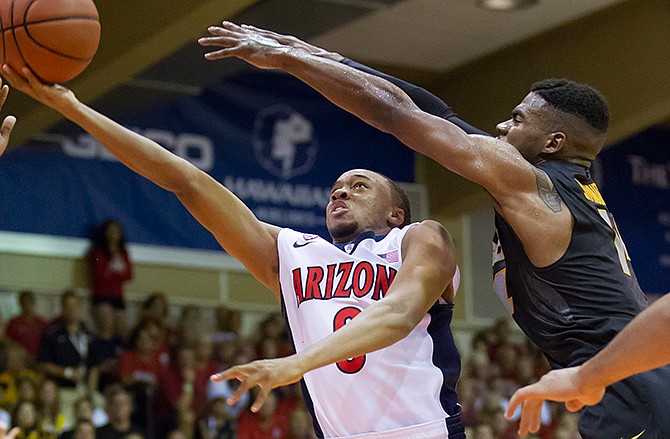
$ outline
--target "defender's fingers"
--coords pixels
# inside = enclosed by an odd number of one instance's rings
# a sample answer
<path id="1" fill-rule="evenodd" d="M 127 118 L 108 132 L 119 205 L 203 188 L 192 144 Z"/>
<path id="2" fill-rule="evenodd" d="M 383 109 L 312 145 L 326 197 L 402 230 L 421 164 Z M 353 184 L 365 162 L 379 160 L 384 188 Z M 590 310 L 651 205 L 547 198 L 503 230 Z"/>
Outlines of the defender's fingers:
<path id="1" fill-rule="evenodd" d="M 242 34 L 246 31 L 241 27 L 231 22 L 227 21 L 223 21 L 221 25 L 213 25 L 208 27 L 208 31 L 213 34 Z"/>
<path id="2" fill-rule="evenodd" d="M 241 24 L 243 29 L 250 30 L 262 36 L 269 37 L 281 42 L 282 41 L 288 41 L 297 40 L 297 38 L 292 36 L 286 35 L 281 34 L 270 30 L 258 28 L 252 25 Z"/>
<path id="3" fill-rule="evenodd" d="M 241 26 L 236 24 L 236 23 L 226 20 L 222 21 L 222 26 L 226 28 L 233 29 L 241 29 Z"/>
<path id="4" fill-rule="evenodd" d="M 227 48 L 212 52 L 208 52 L 203 56 L 208 60 L 216 60 L 228 58 L 235 57 L 238 52 L 235 48 Z"/>
<path id="5" fill-rule="evenodd" d="M 243 33 L 218 26 L 211 26 L 207 28 L 208 33 L 213 36 L 232 37 L 239 37 L 243 36 Z"/>
<path id="6" fill-rule="evenodd" d="M 198 44 L 202 46 L 222 46 L 226 48 L 234 46 L 238 44 L 239 40 L 238 38 L 229 36 L 216 36 L 212 37 L 202 37 L 197 40 Z"/>

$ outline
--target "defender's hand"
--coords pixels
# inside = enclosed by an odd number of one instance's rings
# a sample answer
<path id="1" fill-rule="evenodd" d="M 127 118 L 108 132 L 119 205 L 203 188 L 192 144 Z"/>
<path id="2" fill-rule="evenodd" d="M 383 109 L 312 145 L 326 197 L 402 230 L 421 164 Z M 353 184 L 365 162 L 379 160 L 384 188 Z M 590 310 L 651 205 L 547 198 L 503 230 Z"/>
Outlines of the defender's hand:
<path id="1" fill-rule="evenodd" d="M 290 46 L 285 45 L 250 28 L 244 28 L 230 22 L 223 22 L 221 27 L 213 26 L 208 28 L 208 32 L 213 36 L 199 38 L 198 43 L 203 46 L 223 47 L 222 48 L 205 54 L 205 58 L 209 60 L 215 60 L 233 57 L 243 60 L 256 67 L 264 69 L 272 69 L 278 64 L 277 56 L 292 50 Z"/>
<path id="2" fill-rule="evenodd" d="M 322 48 L 313 45 L 301 40 L 294 36 L 280 34 L 272 31 L 255 27 L 250 25 L 243 24 L 240 26 L 244 29 L 248 29 L 253 31 L 259 35 L 272 39 L 282 44 L 293 48 L 302 50 L 312 55 L 332 60 L 338 62 L 340 62 L 344 57 L 338 53 L 328 51 Z"/>

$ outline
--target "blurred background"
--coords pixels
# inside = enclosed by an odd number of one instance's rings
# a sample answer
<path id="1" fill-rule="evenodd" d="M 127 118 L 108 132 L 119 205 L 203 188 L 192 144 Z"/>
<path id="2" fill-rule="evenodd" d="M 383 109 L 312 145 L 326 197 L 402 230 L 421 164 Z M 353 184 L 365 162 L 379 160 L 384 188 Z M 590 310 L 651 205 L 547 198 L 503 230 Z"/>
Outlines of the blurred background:
<path id="1" fill-rule="evenodd" d="M 480 334 L 511 321 L 492 290 L 490 244 L 493 231 L 492 202 L 486 192 L 344 113 L 289 76 L 254 69 L 236 60 L 206 61 L 196 39 L 222 20 L 251 24 L 295 36 L 424 87 L 443 98 L 466 121 L 492 134 L 536 80 L 565 77 L 592 84 L 609 99 L 612 115 L 608 146 L 595 166 L 601 190 L 614 215 L 643 289 L 652 297 L 670 291 L 670 0 L 545 0 L 516 2 L 509 0 L 190 0 L 136 1 L 96 0 L 102 28 L 100 47 L 90 66 L 68 85 L 82 101 L 188 159 L 233 190 L 264 220 L 311 233 L 325 234 L 323 210 L 330 184 L 342 171 L 355 167 L 375 168 L 404 183 L 412 200 L 416 220 L 430 217 L 443 223 L 453 235 L 459 252 L 462 278 L 454 325 L 461 350 L 467 358 Z M 223 307 L 244 313 L 240 332 L 251 337 L 263 320 L 278 308 L 271 295 L 234 260 L 227 256 L 172 196 L 125 169 L 85 133 L 19 93 L 12 92 L 3 111 L 19 118 L 9 150 L 0 162 L 0 311 L 5 322 L 18 313 L 17 291 L 35 291 L 38 312 L 47 317 L 59 315 L 61 291 L 72 288 L 83 301 L 91 299 L 91 269 L 87 258 L 94 227 L 111 217 L 119 221 L 124 233 L 134 275 L 123 281 L 129 327 L 141 313 L 143 302 L 157 291 L 169 298 L 168 314 L 176 321 L 185 307 L 197 307 L 202 321 L 216 327 L 216 308 Z M 289 153 L 276 153 L 278 146 L 287 145 Z"/>

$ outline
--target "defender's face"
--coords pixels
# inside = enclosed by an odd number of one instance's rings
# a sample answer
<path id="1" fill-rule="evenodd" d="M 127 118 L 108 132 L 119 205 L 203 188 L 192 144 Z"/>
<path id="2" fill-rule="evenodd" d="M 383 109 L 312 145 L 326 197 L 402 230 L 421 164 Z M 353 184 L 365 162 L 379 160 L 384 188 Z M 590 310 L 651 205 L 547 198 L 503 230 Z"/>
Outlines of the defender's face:
<path id="1" fill-rule="evenodd" d="M 362 232 L 371 230 L 376 232 L 388 227 L 387 219 L 393 209 L 392 197 L 391 192 L 386 180 L 378 174 L 367 170 L 353 170 L 343 173 L 332 186 L 329 203 L 326 208 L 326 224 L 334 242 L 339 243 L 351 241 Z"/>
<path id="2" fill-rule="evenodd" d="M 514 146 L 521 154 L 525 159 L 532 163 L 537 162 L 542 151 L 545 147 L 549 138 L 550 133 L 547 127 L 546 121 L 547 113 L 547 102 L 540 96 L 531 92 L 524 99 L 513 111 L 511 118 L 498 124 L 496 128 L 499 133 L 498 139 L 502 140 Z"/>

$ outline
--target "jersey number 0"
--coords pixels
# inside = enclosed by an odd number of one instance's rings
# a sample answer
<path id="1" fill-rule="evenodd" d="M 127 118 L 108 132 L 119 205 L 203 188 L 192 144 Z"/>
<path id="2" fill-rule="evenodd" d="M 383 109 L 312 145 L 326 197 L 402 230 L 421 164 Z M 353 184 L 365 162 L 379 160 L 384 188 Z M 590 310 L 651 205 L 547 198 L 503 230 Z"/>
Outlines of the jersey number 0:
<path id="1" fill-rule="evenodd" d="M 340 371 L 347 374 L 353 374 L 359 372 L 365 364 L 366 360 L 366 356 L 364 355 L 337 362 L 336 365 Z M 355 307 L 346 307 L 338 311 L 334 318 L 333 326 L 334 326 L 333 330 L 336 331 L 342 327 L 361 312 L 361 310 Z"/>

